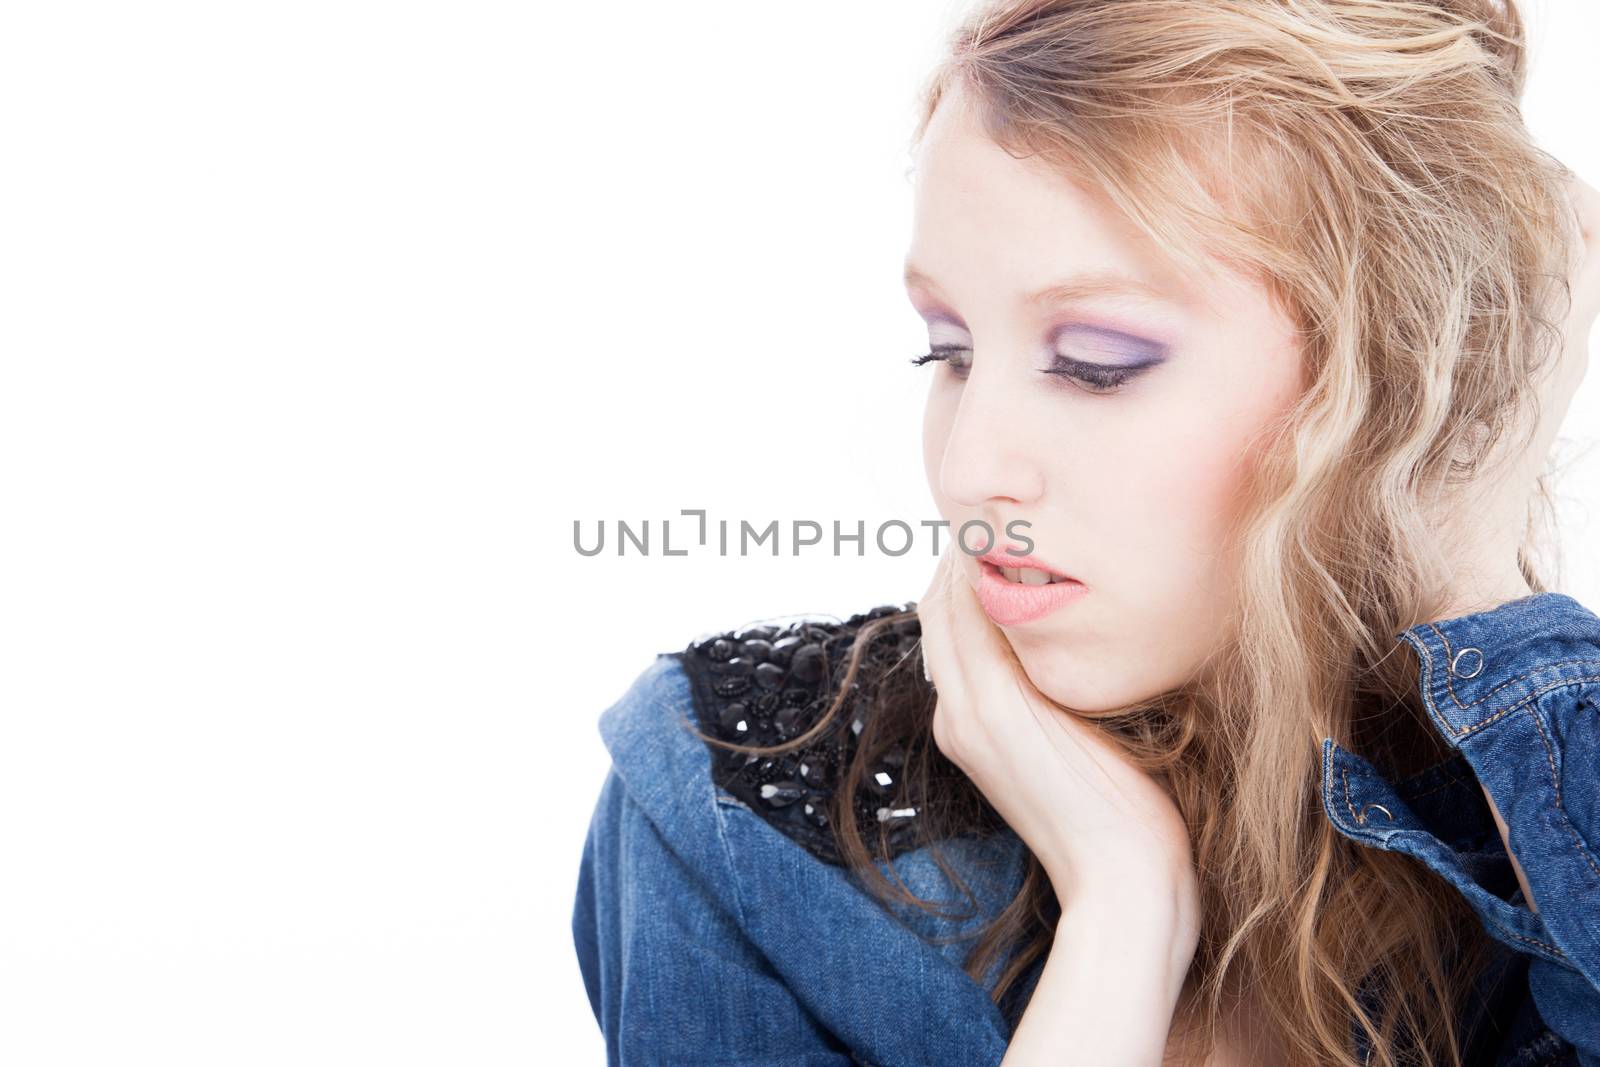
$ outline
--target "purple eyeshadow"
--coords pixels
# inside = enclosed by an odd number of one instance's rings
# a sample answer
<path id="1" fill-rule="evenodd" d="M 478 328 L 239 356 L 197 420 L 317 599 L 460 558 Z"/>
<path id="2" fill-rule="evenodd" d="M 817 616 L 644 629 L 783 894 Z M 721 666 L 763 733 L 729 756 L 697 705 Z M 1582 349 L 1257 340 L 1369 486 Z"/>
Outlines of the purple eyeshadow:
<path id="1" fill-rule="evenodd" d="M 1070 359 L 1100 362 L 1108 359 L 1118 366 L 1127 367 L 1141 366 L 1161 361 L 1166 357 L 1167 345 L 1117 331 L 1085 324 L 1071 324 L 1058 328 L 1053 335 L 1053 351 Z"/>

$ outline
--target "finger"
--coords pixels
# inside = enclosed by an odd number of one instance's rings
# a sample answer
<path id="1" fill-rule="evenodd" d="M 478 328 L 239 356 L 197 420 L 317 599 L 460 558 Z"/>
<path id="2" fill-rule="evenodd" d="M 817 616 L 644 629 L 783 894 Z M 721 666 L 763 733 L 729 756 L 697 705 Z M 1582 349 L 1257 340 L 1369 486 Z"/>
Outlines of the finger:
<path id="1" fill-rule="evenodd" d="M 1009 640 L 982 608 L 972 584 L 963 574 L 959 574 L 950 593 L 952 636 L 963 655 L 964 662 L 970 661 L 972 671 L 982 669 L 991 677 L 999 676 L 1000 672 L 1012 673 L 1012 655 Z"/>
<path id="2" fill-rule="evenodd" d="M 943 651 L 965 694 L 1002 692 L 1002 688 L 1015 674 L 1007 640 L 988 618 L 977 601 L 971 584 L 956 555 L 957 547 L 952 545 L 945 567 L 939 609 Z"/>
<path id="3" fill-rule="evenodd" d="M 1038 690 L 1033 686 L 1005 634 L 984 612 L 971 582 L 962 573 L 954 580 L 948 599 L 949 639 L 957 651 L 962 675 L 969 692 L 997 697 L 995 708 L 1018 710 L 1025 708 L 1033 727 L 1044 728 L 1041 718 L 1050 714 Z M 996 721 L 977 707 L 976 712 L 985 730 L 1014 731 L 1021 724 Z"/>
<path id="4" fill-rule="evenodd" d="M 949 558 L 947 554 L 941 556 L 927 590 L 917 607 L 921 633 L 921 654 L 934 688 L 943 694 L 953 694 L 958 683 L 955 673 L 956 667 L 950 634 L 948 604 L 948 588 Z"/>
<path id="5" fill-rule="evenodd" d="M 1121 763 L 1118 751 L 1099 731 L 1078 719 L 1033 685 L 1004 632 L 985 613 L 971 584 L 962 579 L 951 595 L 951 639 L 961 651 L 962 663 L 974 692 L 1005 692 L 1013 697 L 1005 706 L 1027 708 L 1030 725 L 1065 762 L 1087 776 L 1082 780 L 1109 783 L 1114 777 L 1106 768 Z"/>

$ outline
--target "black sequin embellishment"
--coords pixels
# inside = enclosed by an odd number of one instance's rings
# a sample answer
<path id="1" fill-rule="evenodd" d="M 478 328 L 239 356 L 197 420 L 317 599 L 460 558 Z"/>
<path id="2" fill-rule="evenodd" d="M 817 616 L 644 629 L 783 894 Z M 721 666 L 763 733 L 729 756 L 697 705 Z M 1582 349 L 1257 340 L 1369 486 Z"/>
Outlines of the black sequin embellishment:
<path id="1" fill-rule="evenodd" d="M 808 619 L 781 626 L 762 625 L 705 636 L 677 654 L 692 682 L 698 728 L 713 737 L 742 744 L 770 745 L 793 739 L 815 726 L 834 699 L 859 627 L 877 618 L 910 610 L 915 604 L 882 605 L 839 622 Z M 864 657 L 848 705 L 823 733 L 802 747 L 772 757 L 731 751 L 710 745 L 713 781 L 813 854 L 829 864 L 844 865 L 830 826 L 830 803 L 840 777 L 852 758 L 870 709 L 853 695 L 874 672 L 916 655 L 921 623 L 913 614 L 876 635 Z M 906 754 L 902 744 L 891 742 L 868 770 L 864 785 L 852 801 L 868 849 L 875 847 L 877 825 L 885 829 L 890 856 L 916 844 L 917 816 L 925 808 L 904 796 L 901 771 Z M 920 669 L 915 663 L 904 666 L 920 681 Z"/>

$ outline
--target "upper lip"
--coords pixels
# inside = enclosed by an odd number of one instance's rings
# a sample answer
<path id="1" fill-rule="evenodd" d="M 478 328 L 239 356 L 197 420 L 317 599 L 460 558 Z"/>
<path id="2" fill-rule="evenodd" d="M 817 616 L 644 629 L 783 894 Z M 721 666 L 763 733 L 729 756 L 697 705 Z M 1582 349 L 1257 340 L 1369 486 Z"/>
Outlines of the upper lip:
<path id="1" fill-rule="evenodd" d="M 1039 559 L 1033 555 L 1015 556 L 1007 554 L 1003 547 L 976 557 L 979 561 L 988 563 L 998 568 L 1033 569 L 1044 571 L 1051 575 L 1077 581 L 1077 579 Z"/>

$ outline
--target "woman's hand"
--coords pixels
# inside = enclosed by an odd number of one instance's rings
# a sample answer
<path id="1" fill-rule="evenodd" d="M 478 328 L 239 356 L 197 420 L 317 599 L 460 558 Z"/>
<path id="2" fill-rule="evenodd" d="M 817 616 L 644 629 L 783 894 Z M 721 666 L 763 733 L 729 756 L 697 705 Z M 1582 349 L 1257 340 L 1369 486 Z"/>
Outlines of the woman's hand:
<path id="1" fill-rule="evenodd" d="M 1537 383 L 1538 410 L 1528 413 L 1537 427 L 1520 455 L 1494 454 L 1484 477 L 1472 484 L 1470 506 L 1450 499 L 1437 507 L 1438 525 L 1442 541 L 1449 549 L 1452 572 L 1447 581 L 1446 604 L 1439 617 L 1448 618 L 1485 610 L 1532 593 L 1516 564 L 1517 550 L 1524 535 L 1530 503 L 1559 428 L 1588 366 L 1590 332 L 1600 310 L 1600 191 L 1575 177 L 1568 190 L 1580 237 L 1568 275 L 1573 300 L 1564 326 L 1562 347 Z M 1514 444 L 1519 434 L 1508 433 L 1508 444 Z"/>
<path id="2" fill-rule="evenodd" d="M 1198 886 L 1187 828 L 1173 800 L 1153 778 L 1127 761 L 1115 746 L 1093 726 L 1074 719 L 1043 696 L 1017 666 L 1005 636 L 981 610 L 973 588 L 951 557 L 961 549 L 952 544 L 944 553 L 919 607 L 924 662 L 938 695 L 931 732 L 941 752 L 967 774 L 1045 867 L 1065 911 L 1078 904 L 1125 914 L 1171 935 L 1173 962 L 1180 982 L 1198 939 Z"/>

